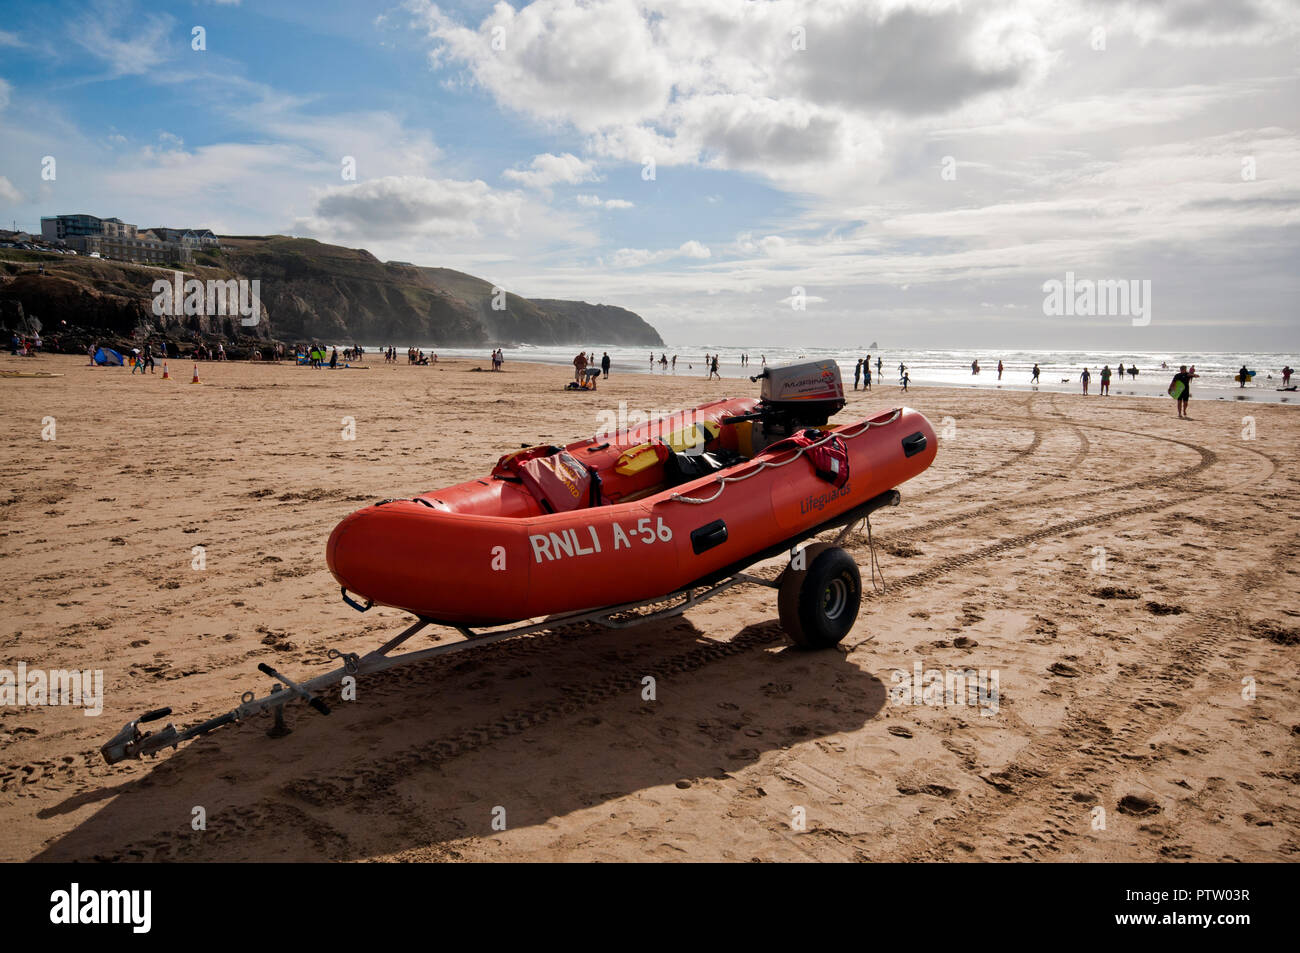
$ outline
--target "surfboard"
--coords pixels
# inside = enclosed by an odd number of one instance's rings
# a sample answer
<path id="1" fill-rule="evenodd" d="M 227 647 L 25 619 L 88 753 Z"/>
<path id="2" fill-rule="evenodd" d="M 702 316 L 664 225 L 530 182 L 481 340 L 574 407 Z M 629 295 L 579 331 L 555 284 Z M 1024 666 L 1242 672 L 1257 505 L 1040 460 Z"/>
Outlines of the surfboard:
<path id="1" fill-rule="evenodd" d="M 1169 395 L 1176 400 L 1180 399 L 1185 390 L 1185 384 L 1181 381 L 1173 381 L 1168 390 Z"/>
<path id="2" fill-rule="evenodd" d="M 1245 377 L 1244 382 L 1250 382 L 1257 373 L 1254 371 L 1248 371 Z M 1242 383 L 1243 381 L 1243 376 L 1239 373 L 1233 377 L 1234 382 Z"/>

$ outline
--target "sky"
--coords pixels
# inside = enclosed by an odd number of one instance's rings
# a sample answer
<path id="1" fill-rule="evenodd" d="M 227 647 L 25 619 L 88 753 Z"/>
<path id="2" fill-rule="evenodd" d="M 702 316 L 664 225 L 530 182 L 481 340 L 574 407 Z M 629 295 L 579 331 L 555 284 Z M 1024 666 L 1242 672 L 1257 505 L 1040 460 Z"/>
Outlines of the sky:
<path id="1" fill-rule="evenodd" d="M 524 296 L 572 298 L 627 307 L 644 316 L 671 344 L 1055 348 L 1297 351 L 1300 340 L 1300 0 L 853 0 L 771 0 L 540 0 L 527 4 L 254 0 L 43 2 L 0 0 L 0 226 L 38 230 L 41 215 L 84 212 L 146 226 L 205 227 L 230 235 L 292 234 L 366 249 L 381 259 L 462 269 Z M 1049 286 L 1077 282 L 1132 282 L 1146 309 L 1051 308 Z"/>

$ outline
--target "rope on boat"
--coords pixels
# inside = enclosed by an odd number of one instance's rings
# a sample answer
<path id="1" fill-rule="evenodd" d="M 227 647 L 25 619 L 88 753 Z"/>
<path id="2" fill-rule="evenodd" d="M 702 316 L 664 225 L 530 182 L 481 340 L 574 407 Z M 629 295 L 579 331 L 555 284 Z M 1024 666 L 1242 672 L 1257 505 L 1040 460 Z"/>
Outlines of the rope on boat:
<path id="1" fill-rule="evenodd" d="M 807 451 L 820 446 L 836 437 L 852 439 L 862 435 L 873 427 L 883 427 L 896 422 L 904 411 L 899 407 L 888 419 L 881 421 L 866 421 L 855 430 L 831 431 L 821 439 L 798 449 L 792 456 L 781 462 L 765 460 L 742 475 L 734 476 L 723 476 L 718 478 L 718 490 L 709 498 L 695 498 L 673 493 L 668 499 L 671 501 L 693 504 L 706 504 L 718 499 L 729 483 L 737 483 L 745 481 L 769 468 L 777 468 L 786 466 L 798 459 Z"/>

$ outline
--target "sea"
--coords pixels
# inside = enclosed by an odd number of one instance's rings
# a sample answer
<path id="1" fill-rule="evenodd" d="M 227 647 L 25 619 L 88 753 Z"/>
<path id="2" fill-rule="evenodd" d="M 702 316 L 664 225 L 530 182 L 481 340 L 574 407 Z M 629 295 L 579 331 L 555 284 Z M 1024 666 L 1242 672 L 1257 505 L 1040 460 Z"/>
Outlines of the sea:
<path id="1" fill-rule="evenodd" d="M 742 353 L 749 355 L 749 366 L 741 366 L 741 351 L 734 346 L 694 345 L 673 347 L 588 346 L 598 361 L 607 351 L 612 359 L 611 373 L 663 373 L 657 361 L 662 354 L 677 358 L 676 376 L 706 376 L 705 354 L 719 354 L 719 372 L 724 378 L 742 379 L 760 372 L 764 358 L 769 365 L 828 359 L 838 361 L 847 389 L 852 387 L 855 363 L 871 353 L 874 391 L 899 392 L 899 363 L 907 367 L 910 386 L 936 386 L 1017 391 L 1035 390 L 1082 394 L 1080 376 L 1085 367 L 1091 371 L 1090 395 L 1099 393 L 1101 367 L 1137 366 L 1138 377 L 1112 378 L 1112 395 L 1165 398 L 1173 375 L 1183 363 L 1197 370 L 1191 389 L 1192 399 L 1300 404 L 1300 392 L 1281 391 L 1283 366 L 1296 366 L 1300 354 L 1265 352 L 1099 352 L 1028 350 L 985 353 L 902 347 L 879 348 L 857 352 L 832 348 L 755 347 Z M 507 364 L 513 360 L 571 367 L 577 349 L 571 346 L 520 346 L 502 349 Z M 424 348 L 445 357 L 480 359 L 488 366 L 490 349 Z M 1257 374 L 1243 389 L 1234 378 L 1243 365 Z M 1031 369 L 1036 362 L 1041 369 L 1039 385 L 1031 384 Z M 877 357 L 883 362 L 881 374 L 874 373 Z M 978 359 L 981 373 L 973 374 L 971 364 Z M 1005 368 L 999 381 L 997 365 L 1000 359 Z M 1293 386 L 1300 382 L 1299 374 L 1292 376 Z M 404 359 L 405 347 L 401 347 L 398 359 Z"/>

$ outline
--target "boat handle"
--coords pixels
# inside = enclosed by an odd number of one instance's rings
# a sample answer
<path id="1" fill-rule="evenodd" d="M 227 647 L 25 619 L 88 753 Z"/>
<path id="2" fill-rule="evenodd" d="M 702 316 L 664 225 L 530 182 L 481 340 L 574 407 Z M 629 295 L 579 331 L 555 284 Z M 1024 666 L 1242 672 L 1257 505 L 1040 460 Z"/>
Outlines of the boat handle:
<path id="1" fill-rule="evenodd" d="M 911 457 L 924 451 L 927 446 L 927 439 L 924 433 L 919 431 L 902 439 L 902 446 L 906 457 Z"/>
<path id="2" fill-rule="evenodd" d="M 363 613 L 369 610 L 373 605 L 373 600 L 367 600 L 364 606 L 355 600 L 350 598 L 345 587 L 341 587 L 341 592 L 343 601 L 357 611 Z"/>
<path id="3" fill-rule="evenodd" d="M 728 531 L 724 520 L 719 519 L 693 530 L 690 535 L 694 552 L 697 556 L 727 541 L 728 537 Z"/>

